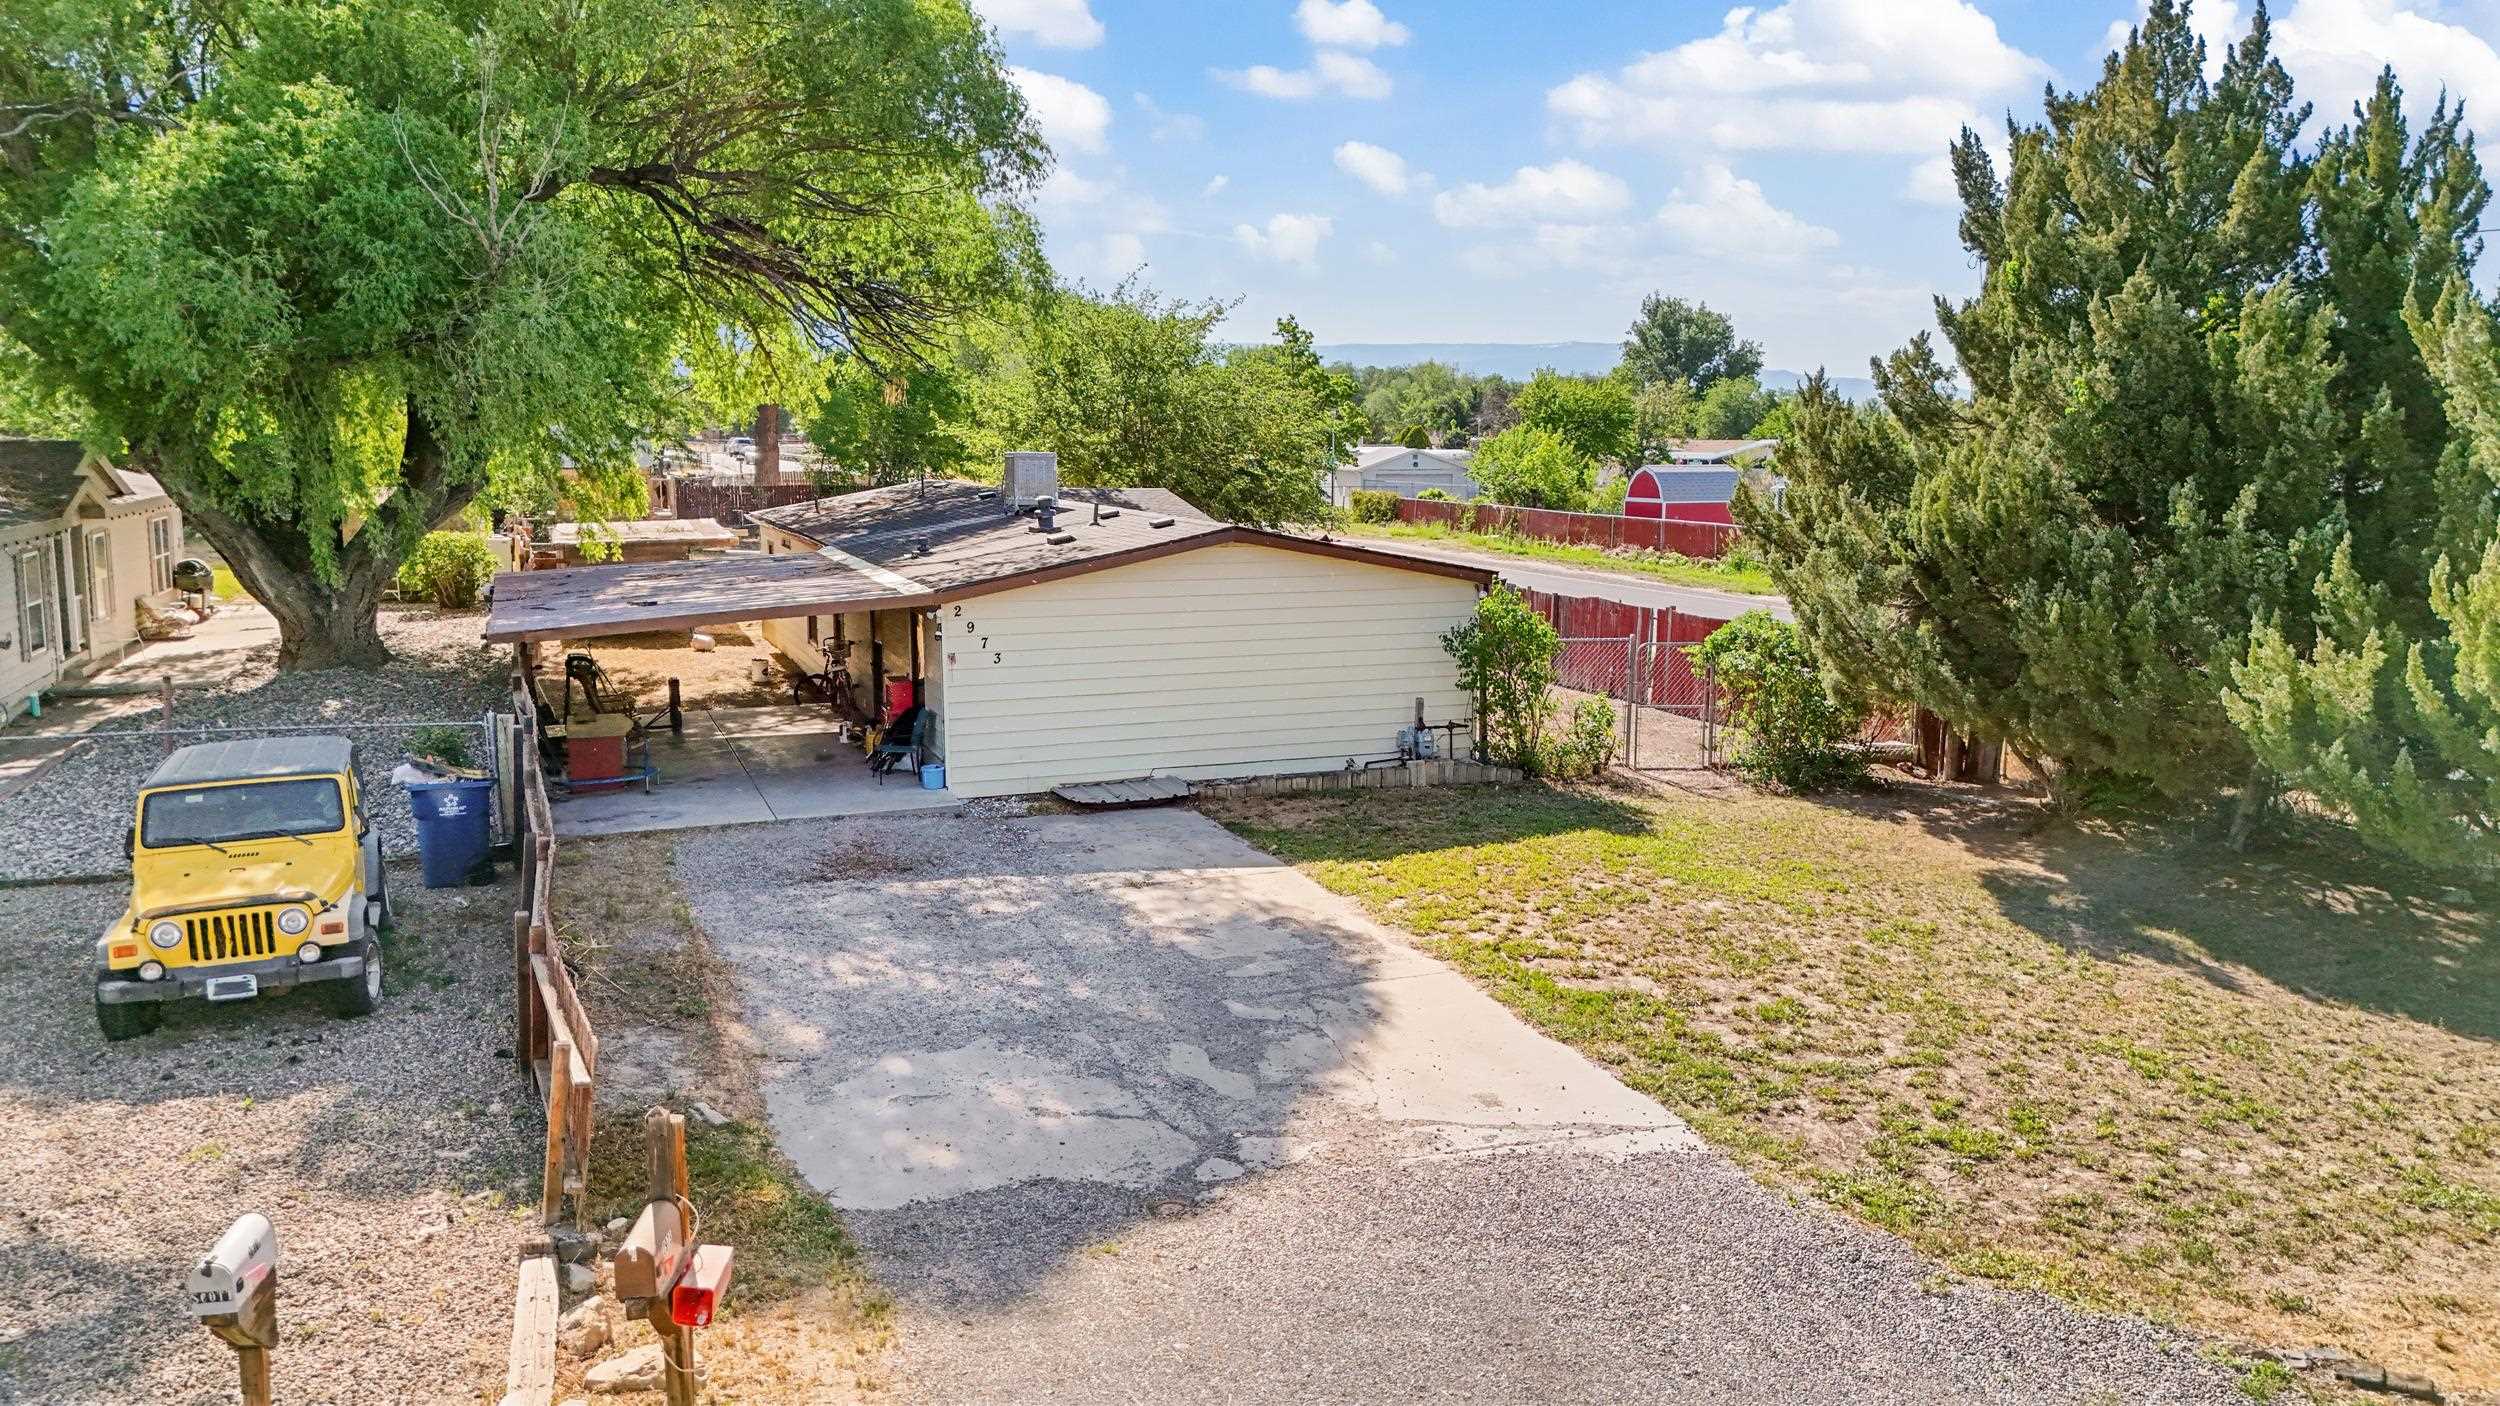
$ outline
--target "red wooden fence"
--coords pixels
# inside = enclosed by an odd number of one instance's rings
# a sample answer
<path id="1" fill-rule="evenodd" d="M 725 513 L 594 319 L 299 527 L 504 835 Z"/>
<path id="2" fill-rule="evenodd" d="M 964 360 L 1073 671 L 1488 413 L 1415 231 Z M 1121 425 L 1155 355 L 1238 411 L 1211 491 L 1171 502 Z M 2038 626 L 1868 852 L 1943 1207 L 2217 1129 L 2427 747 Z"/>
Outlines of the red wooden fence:
<path id="1" fill-rule="evenodd" d="M 1627 670 L 1638 675 L 1640 703 L 1675 710 L 1699 710 L 1705 701 L 1706 686 L 1690 664 L 1688 650 L 1677 647 L 1697 642 L 1727 623 L 1726 619 L 1599 598 L 1565 596 L 1528 589 L 1522 595 L 1566 639 L 1631 640 L 1632 649 L 1622 656 L 1565 650 L 1559 662 L 1561 687 L 1620 698 L 1632 697 L 1633 684 L 1624 677 Z"/>
<path id="2" fill-rule="evenodd" d="M 1613 514 L 1594 514 L 1405 498 L 1398 501 L 1398 521 L 1441 525 L 1456 531 L 1496 534 L 1511 533 L 1537 539 L 1609 549 L 1634 548 L 1704 559 L 1721 557 L 1741 535 L 1741 529 L 1731 524 L 1689 520 L 1630 518 Z"/>

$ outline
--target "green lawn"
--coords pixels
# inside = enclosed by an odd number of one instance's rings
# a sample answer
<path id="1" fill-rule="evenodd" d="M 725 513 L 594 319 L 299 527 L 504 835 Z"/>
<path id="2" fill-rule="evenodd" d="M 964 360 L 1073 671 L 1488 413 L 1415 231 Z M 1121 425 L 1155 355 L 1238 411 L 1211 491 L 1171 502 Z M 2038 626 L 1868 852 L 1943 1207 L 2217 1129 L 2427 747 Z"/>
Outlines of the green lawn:
<path id="1" fill-rule="evenodd" d="M 1524 558 L 1648 577 L 1673 584 L 1709 588 L 1748 594 L 1775 594 L 1777 589 L 1767 571 L 1757 565 L 1735 564 L 1647 551 L 1610 552 L 1594 547 L 1566 544 L 1513 535 L 1462 532 L 1437 524 L 1381 524 L 1348 522 L 1343 530 L 1349 535 L 1440 542 Z"/>
<path id="2" fill-rule="evenodd" d="M 2362 858 L 2327 834 L 2242 859 L 2167 834 L 2108 835 L 2052 826 L 2026 803 L 1982 805 L 1911 784 L 1840 803 L 1520 788 L 1287 797 L 1226 803 L 1215 814 L 1243 835 L 1412 933 L 1518 1012 L 1676 1110 L 1759 1175 L 1896 1232 L 1958 1273 L 2177 1321 L 2219 1336 L 2287 1346 L 2331 1343 L 2453 1387 L 2500 1388 L 2500 943 L 2480 901 Z"/>

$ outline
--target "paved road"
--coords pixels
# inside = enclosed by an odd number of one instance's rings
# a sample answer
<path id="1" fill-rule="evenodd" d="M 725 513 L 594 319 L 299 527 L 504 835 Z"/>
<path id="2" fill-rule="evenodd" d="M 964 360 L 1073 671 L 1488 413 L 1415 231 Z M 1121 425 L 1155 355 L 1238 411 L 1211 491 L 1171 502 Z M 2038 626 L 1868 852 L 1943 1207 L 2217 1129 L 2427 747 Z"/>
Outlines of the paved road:
<path id="1" fill-rule="evenodd" d="M 1512 585 L 1551 593 L 1604 598 L 1634 605 L 1673 609 L 1727 619 L 1751 609 L 1767 609 L 1781 619 L 1793 618 L 1784 598 L 1668 584 L 1634 574 L 1555 564 L 1431 541 L 1366 535 L 1348 539 L 1361 545 L 1397 553 L 1457 562 L 1495 569 Z"/>
<path id="2" fill-rule="evenodd" d="M 708 934 L 733 965 L 777 1137 L 813 1186 L 839 1205 L 899 1308 L 888 1392 L 898 1403 L 1161 1402 L 2222 1403 L 2236 1399 L 2226 1376 L 2144 1323 L 2082 1316 L 2035 1297 L 1929 1286 L 1936 1269 L 1889 1238 L 1761 1189 L 1662 1108 L 1541 1034 L 1350 905 L 1187 809 L 1041 817 L 905 816 L 711 832 L 680 848 L 679 873 Z"/>

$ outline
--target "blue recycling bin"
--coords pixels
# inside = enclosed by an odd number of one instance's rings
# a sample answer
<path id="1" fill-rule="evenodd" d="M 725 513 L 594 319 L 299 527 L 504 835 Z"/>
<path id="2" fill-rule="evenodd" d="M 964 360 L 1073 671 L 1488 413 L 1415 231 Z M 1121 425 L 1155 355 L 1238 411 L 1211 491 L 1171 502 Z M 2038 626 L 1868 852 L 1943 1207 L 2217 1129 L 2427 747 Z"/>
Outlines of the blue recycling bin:
<path id="1" fill-rule="evenodd" d="M 432 888 L 460 887 L 478 881 L 480 874 L 491 880 L 490 837 L 490 800 L 494 783 L 484 779 L 455 779 L 436 782 L 412 782 L 407 785 L 421 853 L 424 887 Z"/>

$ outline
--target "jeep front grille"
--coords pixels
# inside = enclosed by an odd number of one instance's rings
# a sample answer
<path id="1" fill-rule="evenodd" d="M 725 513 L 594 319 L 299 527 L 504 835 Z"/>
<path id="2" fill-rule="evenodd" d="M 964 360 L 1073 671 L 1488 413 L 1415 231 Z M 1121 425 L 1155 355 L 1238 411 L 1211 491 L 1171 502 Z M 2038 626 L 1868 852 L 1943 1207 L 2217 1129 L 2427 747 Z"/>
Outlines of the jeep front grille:
<path id="1" fill-rule="evenodd" d="M 277 950 L 277 936 L 271 911 L 262 909 L 194 916 L 185 920 L 185 929 L 193 962 L 220 962 L 275 957 Z"/>

